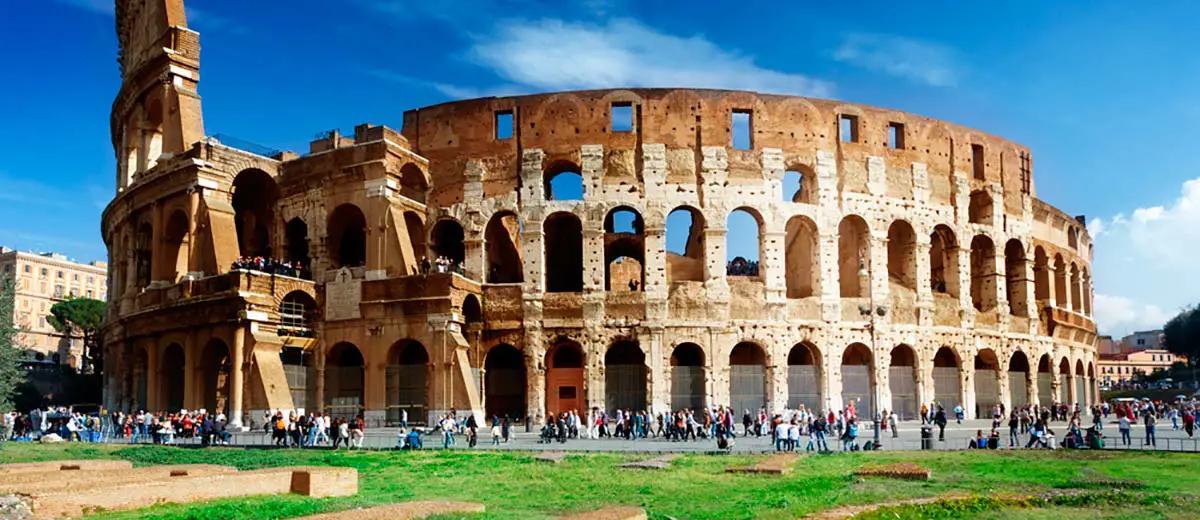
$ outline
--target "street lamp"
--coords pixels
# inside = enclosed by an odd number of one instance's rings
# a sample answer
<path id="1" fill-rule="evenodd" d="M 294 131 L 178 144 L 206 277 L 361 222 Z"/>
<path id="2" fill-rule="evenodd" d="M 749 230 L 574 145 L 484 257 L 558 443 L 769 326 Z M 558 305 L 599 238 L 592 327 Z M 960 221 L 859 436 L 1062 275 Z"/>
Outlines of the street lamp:
<path id="1" fill-rule="evenodd" d="M 874 293 L 871 289 L 871 282 L 869 265 L 860 252 L 858 275 L 860 279 L 865 277 L 867 281 L 867 289 L 869 301 L 869 306 L 859 306 L 860 315 L 869 318 L 867 326 L 870 333 L 871 343 L 870 347 L 873 360 L 876 349 L 875 316 L 886 316 L 887 310 L 886 306 L 875 306 Z M 877 379 L 870 395 L 874 435 L 874 446 L 878 446 L 880 441 L 880 434 L 881 412 L 878 408 L 878 382 Z M 877 368 L 873 365 L 870 370 L 874 371 Z M 876 379 L 873 375 L 870 379 Z"/>

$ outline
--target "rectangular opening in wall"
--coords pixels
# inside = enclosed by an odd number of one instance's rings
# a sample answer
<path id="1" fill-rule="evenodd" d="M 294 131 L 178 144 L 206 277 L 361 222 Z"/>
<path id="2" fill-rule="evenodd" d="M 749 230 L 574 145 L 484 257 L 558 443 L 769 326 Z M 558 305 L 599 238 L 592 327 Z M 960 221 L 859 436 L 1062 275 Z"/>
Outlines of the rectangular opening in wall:
<path id="1" fill-rule="evenodd" d="M 631 103 L 622 103 L 618 102 L 611 105 L 611 128 L 613 132 L 628 132 L 633 130 L 633 107 Z"/>
<path id="2" fill-rule="evenodd" d="M 892 122 L 889 124 L 888 133 L 889 147 L 893 149 L 905 149 L 904 136 L 904 124 L 900 123 Z"/>
<path id="3" fill-rule="evenodd" d="M 859 141 L 859 125 L 858 116 L 846 114 L 841 114 L 839 117 L 839 134 L 841 142 L 853 143 Z"/>
<path id="4" fill-rule="evenodd" d="M 752 132 L 752 112 L 749 110 L 734 110 L 732 114 L 732 143 L 734 149 L 749 150 L 752 148 L 751 130 Z"/>
<path id="5" fill-rule="evenodd" d="M 985 170 L 984 147 L 980 144 L 972 144 L 972 159 L 973 177 L 978 180 L 985 180 Z"/>
<path id="6" fill-rule="evenodd" d="M 500 140 L 512 138 L 514 129 L 513 124 L 513 113 L 510 109 L 505 111 L 497 111 L 495 114 L 495 139 Z"/>

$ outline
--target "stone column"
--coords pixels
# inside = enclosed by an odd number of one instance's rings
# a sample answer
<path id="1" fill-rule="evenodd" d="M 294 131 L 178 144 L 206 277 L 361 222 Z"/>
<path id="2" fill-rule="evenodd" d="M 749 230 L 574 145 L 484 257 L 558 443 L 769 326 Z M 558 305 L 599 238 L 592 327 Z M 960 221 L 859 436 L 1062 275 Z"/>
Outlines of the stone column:
<path id="1" fill-rule="evenodd" d="M 666 347 L 664 344 L 663 329 L 651 329 L 650 334 L 643 336 L 648 339 L 649 353 L 646 358 L 649 363 L 648 370 L 648 405 L 653 412 L 659 412 L 669 410 L 671 375 L 669 371 L 669 363 L 667 359 Z"/>
<path id="2" fill-rule="evenodd" d="M 786 273 L 787 267 L 785 257 L 785 234 L 784 230 L 775 229 L 771 223 L 764 222 L 763 242 L 761 246 L 762 256 L 760 260 L 760 275 L 765 279 L 766 297 L 767 302 L 786 303 Z"/>
<path id="3" fill-rule="evenodd" d="M 842 395 L 842 387 L 841 360 L 842 356 L 840 351 L 837 356 L 827 355 L 823 356 L 823 360 L 825 365 L 822 380 L 823 388 L 822 392 L 825 398 L 825 408 L 824 412 L 831 410 L 841 410 L 844 406 Z"/>
<path id="4" fill-rule="evenodd" d="M 817 267 L 820 273 L 820 298 L 822 310 L 822 319 L 829 322 L 837 322 L 841 320 L 840 279 L 840 273 L 838 261 L 838 246 L 837 223 L 833 223 L 831 227 L 821 227 L 818 234 L 819 250 Z"/>
<path id="5" fill-rule="evenodd" d="M 326 352 L 327 346 L 323 340 L 318 339 L 318 344 L 315 349 L 316 354 L 314 357 L 314 375 L 316 379 L 314 397 L 316 401 L 315 406 L 310 407 L 327 413 L 326 407 L 325 390 L 325 370 Z"/>
<path id="6" fill-rule="evenodd" d="M 781 362 L 781 356 L 772 356 L 772 361 L 770 365 L 764 368 L 767 370 L 765 374 L 767 382 L 768 402 L 772 413 L 779 413 L 786 409 L 789 391 L 787 377 L 787 372 L 786 357 L 782 357 L 782 365 Z"/>
<path id="7" fill-rule="evenodd" d="M 485 255 L 482 238 L 477 235 L 464 240 L 465 257 L 464 266 L 465 271 L 468 278 L 482 282 L 486 281 Z"/>
<path id="8" fill-rule="evenodd" d="M 234 329 L 232 345 L 230 353 L 232 367 L 230 377 L 230 415 L 228 419 L 228 426 L 235 430 L 243 428 L 243 402 L 245 379 L 245 372 L 250 364 L 246 362 L 245 345 L 245 328 L 240 325 Z"/>
<path id="9" fill-rule="evenodd" d="M 875 306 L 882 305 L 888 303 L 889 289 L 888 254 L 888 240 L 886 236 L 887 229 L 883 229 L 881 235 L 876 232 L 871 232 L 867 254 L 869 283 L 865 292 L 870 295 Z M 890 321 L 891 312 L 884 319 Z"/>
<path id="10" fill-rule="evenodd" d="M 199 261 L 196 257 L 198 249 L 195 244 L 197 223 L 199 215 L 199 206 L 202 188 L 196 186 L 189 189 L 188 193 L 189 215 L 187 242 L 188 246 L 187 257 L 187 273 L 196 272 Z M 216 274 L 214 273 L 205 273 L 208 274 Z"/>
<path id="11" fill-rule="evenodd" d="M 962 406 L 964 410 L 966 418 L 975 419 L 976 398 L 975 393 L 974 382 L 976 375 L 974 371 L 973 363 L 964 362 L 960 370 L 960 384 L 962 395 Z"/>
<path id="12" fill-rule="evenodd" d="M 198 366 L 197 359 L 200 355 L 199 348 L 196 343 L 195 333 L 193 332 L 185 336 L 184 350 L 185 354 L 185 367 L 184 374 L 185 378 L 184 389 L 184 406 L 190 410 L 198 409 L 203 401 L 203 396 L 199 395 L 197 387 L 198 379 L 197 374 Z"/>
<path id="13" fill-rule="evenodd" d="M 525 363 L 527 376 L 526 397 L 526 404 L 528 419 L 535 424 L 544 424 L 545 408 L 546 368 L 543 362 L 545 352 L 541 345 L 540 330 L 536 331 L 528 331 L 526 335 L 525 356 Z"/>
<path id="14" fill-rule="evenodd" d="M 163 245 L 164 236 L 163 219 L 163 209 L 161 204 L 154 202 L 151 207 L 153 236 L 151 238 L 151 255 L 150 278 L 151 282 L 164 279 Z"/>
<path id="15" fill-rule="evenodd" d="M 713 222 L 708 222 L 708 226 L 704 229 L 705 251 L 706 287 L 711 300 L 727 301 L 729 297 L 729 289 L 726 277 L 726 230 L 723 222 L 717 227 L 712 227 Z M 706 216 L 706 220 L 711 220 Z"/>

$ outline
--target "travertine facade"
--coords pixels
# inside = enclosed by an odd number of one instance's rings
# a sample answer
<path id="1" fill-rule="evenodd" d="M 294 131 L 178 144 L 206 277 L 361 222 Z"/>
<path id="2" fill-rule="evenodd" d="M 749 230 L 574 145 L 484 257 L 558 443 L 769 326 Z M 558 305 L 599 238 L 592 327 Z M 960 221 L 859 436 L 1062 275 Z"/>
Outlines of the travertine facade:
<path id="1" fill-rule="evenodd" d="M 14 325 L 21 330 L 16 339 L 18 345 L 23 348 L 27 359 L 67 364 L 79 368 L 78 362 L 82 355 L 82 338 L 77 335 L 70 337 L 56 330 L 47 320 L 53 305 L 71 298 L 89 298 L 103 301 L 107 298 L 106 262 L 78 263 L 59 253 L 32 253 L 0 247 L 0 276 L 12 282 L 15 290 L 13 315 Z"/>
<path id="2" fill-rule="evenodd" d="M 1094 400 L 1095 326 L 1091 318 L 1091 241 L 1082 222 L 1035 198 L 1029 149 L 974 130 L 896 111 L 833 101 L 732 91 L 644 89 L 571 92 L 447 103 L 406 112 L 402 131 L 362 124 L 352 137 L 332 133 L 312 143 L 308 155 L 259 156 L 204 139 L 196 86 L 199 75 L 198 36 L 186 29 L 180 0 L 118 1 L 125 82 L 112 113 L 120 192 L 103 217 L 115 289 L 106 333 L 107 401 L 114 406 L 221 408 L 254 419 L 267 408 L 318 407 L 388 423 L 408 409 L 411 421 L 448 409 L 534 417 L 570 408 L 654 408 L 730 404 L 739 408 L 842 407 L 846 400 L 911 415 L 923 400 L 963 405 L 972 414 L 996 404 Z M 315 281 L 229 269 L 238 255 L 269 255 L 311 265 Z M 752 268 L 727 266 L 727 234 L 756 232 L 760 263 Z M 420 274 L 423 256 L 461 261 L 462 274 Z M 575 178 L 581 201 L 550 195 Z M 731 229 L 727 222 L 740 210 L 756 225 Z"/>

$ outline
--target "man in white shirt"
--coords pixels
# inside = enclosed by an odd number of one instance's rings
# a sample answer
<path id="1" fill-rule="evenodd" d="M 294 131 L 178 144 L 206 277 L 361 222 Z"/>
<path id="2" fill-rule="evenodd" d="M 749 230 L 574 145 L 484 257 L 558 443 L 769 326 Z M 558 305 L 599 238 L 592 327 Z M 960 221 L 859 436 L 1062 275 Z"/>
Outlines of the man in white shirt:
<path id="1" fill-rule="evenodd" d="M 789 425 L 785 422 L 781 421 L 775 428 L 775 443 L 776 451 L 782 451 L 789 437 Z"/>

